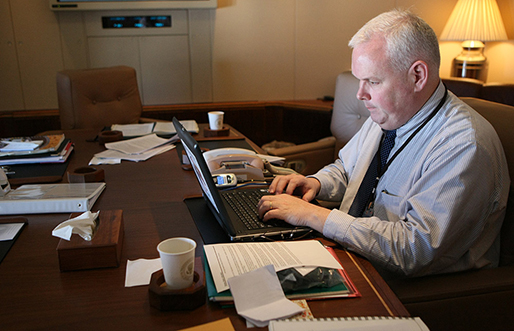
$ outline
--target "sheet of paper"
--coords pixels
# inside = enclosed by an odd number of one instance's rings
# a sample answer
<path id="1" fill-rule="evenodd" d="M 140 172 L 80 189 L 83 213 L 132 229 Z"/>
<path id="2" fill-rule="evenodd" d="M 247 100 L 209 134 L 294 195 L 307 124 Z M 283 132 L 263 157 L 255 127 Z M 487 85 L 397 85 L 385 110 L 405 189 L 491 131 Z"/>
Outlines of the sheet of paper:
<path id="1" fill-rule="evenodd" d="M 138 154 L 127 154 L 114 150 L 106 150 L 102 152 L 95 154 L 94 157 L 101 160 L 109 159 L 110 160 L 115 160 L 114 164 L 115 163 L 120 163 L 116 160 L 124 160 L 137 162 L 144 161 L 152 157 L 170 150 L 175 148 L 175 145 L 165 145 L 165 146 L 154 148 L 148 151 Z M 91 159 L 90 164 L 94 163 Z"/>
<path id="2" fill-rule="evenodd" d="M 160 138 L 155 134 L 151 134 L 145 136 L 131 139 L 108 143 L 105 144 L 105 147 L 110 150 L 115 150 L 121 152 L 125 154 L 133 154 L 135 155 L 140 154 L 165 144 L 172 143 L 178 140 L 178 138 L 176 135 L 169 139 Z"/>
<path id="3" fill-rule="evenodd" d="M 148 259 L 128 260 L 127 263 L 126 274 L 125 287 L 131 287 L 135 286 L 148 285 L 151 280 L 151 275 L 162 268 L 160 257 L 155 259 Z"/>
<path id="4" fill-rule="evenodd" d="M 120 164 L 122 160 L 121 159 L 111 158 L 104 158 L 94 157 L 89 161 L 88 165 L 92 165 L 109 164 Z"/>
<path id="5" fill-rule="evenodd" d="M 154 127 L 154 123 L 142 123 L 140 124 L 115 124 L 111 126 L 111 130 L 116 131 L 120 131 L 122 132 L 124 137 L 130 137 L 141 136 L 146 135 L 152 133 L 153 127 Z"/>
<path id="6" fill-rule="evenodd" d="M 285 318 L 301 313 L 305 310 L 286 298 L 281 286 L 273 265 L 268 265 L 244 274 L 234 277 L 228 279 L 231 292 L 234 298 L 234 302 L 237 312 L 251 323 L 259 327 L 267 326 L 270 320 Z"/>
<path id="7" fill-rule="evenodd" d="M 322 267 L 338 269 L 342 269 L 341 265 L 337 261 L 318 240 L 307 240 L 305 241 L 277 242 L 220 244 L 206 245 L 204 247 L 205 252 L 217 291 L 222 292 L 229 289 L 227 281 L 228 279 L 270 264 L 274 265 L 275 269 L 278 271 L 293 267 Z"/>
<path id="8" fill-rule="evenodd" d="M 18 232 L 23 227 L 24 223 L 3 223 L 5 224 L 0 224 L 0 241 L 2 241 L 13 240 L 14 238 Z"/>
<path id="9" fill-rule="evenodd" d="M 165 121 L 158 121 L 160 122 L 155 122 L 155 126 L 153 130 L 155 133 L 168 134 L 172 134 L 176 133 L 175 126 L 174 128 L 173 122 Z M 186 130 L 187 131 L 191 133 L 198 133 L 199 131 L 199 127 L 196 121 L 194 120 L 181 120 L 183 121 L 179 121 Z"/>

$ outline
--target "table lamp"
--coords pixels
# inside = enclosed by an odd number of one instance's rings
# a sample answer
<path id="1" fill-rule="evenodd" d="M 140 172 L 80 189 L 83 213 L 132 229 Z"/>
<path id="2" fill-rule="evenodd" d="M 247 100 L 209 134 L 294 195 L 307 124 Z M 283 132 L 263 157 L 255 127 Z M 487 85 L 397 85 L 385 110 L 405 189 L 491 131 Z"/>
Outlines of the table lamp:
<path id="1" fill-rule="evenodd" d="M 457 77 L 472 78 L 485 81 L 487 70 L 487 63 L 486 58 L 483 53 L 484 46 L 484 42 L 491 41 L 508 40 L 507 35 L 496 0 L 459 0 L 456 5 L 441 35 L 440 40 L 451 41 L 464 41 L 461 45 L 463 49 L 461 53 L 454 59 L 452 70 L 452 76 Z"/>

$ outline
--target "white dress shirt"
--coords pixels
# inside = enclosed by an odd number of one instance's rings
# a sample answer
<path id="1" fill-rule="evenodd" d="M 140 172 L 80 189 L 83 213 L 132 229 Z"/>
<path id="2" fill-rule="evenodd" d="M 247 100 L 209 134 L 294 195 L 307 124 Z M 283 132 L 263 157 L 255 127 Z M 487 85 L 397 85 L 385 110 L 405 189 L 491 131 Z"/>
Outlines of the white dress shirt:
<path id="1" fill-rule="evenodd" d="M 376 265 L 396 274 L 412 276 L 458 271 L 467 269 L 497 266 L 499 257 L 499 235 L 504 216 L 510 183 L 506 160 L 501 143 L 493 127 L 473 109 L 449 92 L 446 101 L 440 110 L 399 154 L 379 181 L 374 207 L 374 216 L 355 218 L 347 213 L 371 161 L 378 148 L 382 132 L 381 128 L 369 118 L 358 133 L 340 150 L 338 161 L 324 168 L 314 175 L 322 185 L 317 198 L 332 201 L 342 201 L 339 209 L 332 210 L 324 226 L 323 235 L 366 257 Z M 419 112 L 404 125 L 398 129 L 394 147 L 390 154 L 390 158 L 412 133 L 435 108 L 444 95 L 445 87 L 441 82 L 435 92 Z"/>

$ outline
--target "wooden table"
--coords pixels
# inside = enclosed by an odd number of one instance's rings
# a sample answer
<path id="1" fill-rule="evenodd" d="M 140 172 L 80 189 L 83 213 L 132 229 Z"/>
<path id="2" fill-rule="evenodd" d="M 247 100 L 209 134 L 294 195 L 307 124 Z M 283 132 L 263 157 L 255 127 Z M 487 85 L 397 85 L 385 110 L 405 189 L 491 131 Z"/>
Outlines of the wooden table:
<path id="1" fill-rule="evenodd" d="M 196 255 L 202 257 L 203 245 L 201 237 L 183 200 L 184 195 L 200 195 L 200 188 L 192 172 L 182 170 L 176 150 L 172 150 L 141 163 L 123 161 L 122 164 L 97 166 L 105 170 L 106 188 L 92 210 L 123 210 L 125 230 L 121 265 L 117 268 L 64 272 L 60 272 L 56 249 L 59 239 L 50 234 L 56 225 L 70 217 L 66 214 L 24 215 L 29 222 L 0 266 L 0 324 L 2 330 L 40 329 L 97 330 L 135 330 L 180 329 L 228 317 L 237 330 L 246 329 L 245 321 L 238 316 L 234 308 L 221 308 L 218 304 L 210 302 L 194 310 L 163 312 L 149 306 L 148 286 L 124 287 L 127 260 L 158 258 L 156 247 L 159 242 L 169 237 L 184 236 L 194 239 L 198 244 Z M 369 263 L 360 257 L 337 248 L 338 256 L 363 297 L 357 298 L 310 301 L 309 305 L 315 317 L 371 316 L 408 316 L 408 312 Z M 75 144 L 75 151 L 70 162 L 69 170 L 87 165 L 93 154 L 105 148 L 97 143 L 85 140 L 95 136 L 95 131 L 80 130 L 64 132 Z"/>

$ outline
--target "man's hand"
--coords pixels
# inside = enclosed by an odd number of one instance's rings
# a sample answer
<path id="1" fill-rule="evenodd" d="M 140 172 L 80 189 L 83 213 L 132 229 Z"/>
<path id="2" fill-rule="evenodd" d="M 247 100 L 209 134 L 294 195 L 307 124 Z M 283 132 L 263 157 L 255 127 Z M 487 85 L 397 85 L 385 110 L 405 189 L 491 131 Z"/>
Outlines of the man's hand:
<path id="1" fill-rule="evenodd" d="M 307 178 L 301 175 L 288 175 L 286 176 L 277 176 L 270 185 L 269 190 L 273 195 L 269 195 L 262 197 L 258 205 L 259 216 L 265 221 L 272 219 L 281 219 L 295 226 L 308 226 L 317 231 L 322 232 L 325 221 L 331 210 L 308 203 L 315 198 L 321 187 L 320 182 L 314 178 Z M 292 195 L 296 194 L 301 196 L 301 199 Z"/>
<path id="2" fill-rule="evenodd" d="M 318 193 L 321 187 L 320 183 L 317 179 L 313 178 L 308 178 L 304 176 L 300 175 L 288 175 L 286 176 L 278 176 L 274 179 L 269 188 L 269 192 L 272 194 L 280 194 L 285 193 L 291 195 L 295 194 L 300 195 L 302 199 L 306 201 L 310 201 L 314 199 Z"/>
<path id="3" fill-rule="evenodd" d="M 323 233 L 323 228 L 325 221 L 331 210 L 310 203 L 297 197 L 286 194 L 280 194 L 278 195 L 267 195 L 262 197 L 258 205 L 258 209 L 259 215 L 263 220 L 265 222 L 271 219 L 280 219 L 295 226 L 308 226 L 319 232 Z"/>

